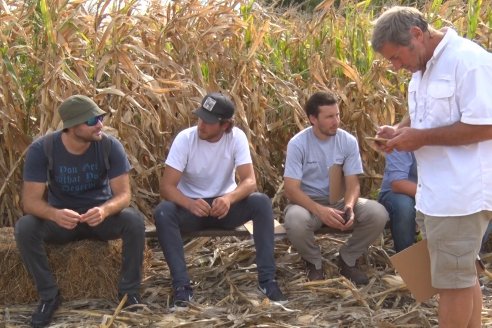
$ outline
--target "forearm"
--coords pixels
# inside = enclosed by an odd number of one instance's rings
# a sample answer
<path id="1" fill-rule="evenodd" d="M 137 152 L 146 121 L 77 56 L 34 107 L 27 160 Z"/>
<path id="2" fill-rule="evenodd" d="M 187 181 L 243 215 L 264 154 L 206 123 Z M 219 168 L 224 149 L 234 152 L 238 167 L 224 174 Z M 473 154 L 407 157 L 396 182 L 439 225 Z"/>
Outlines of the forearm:
<path id="1" fill-rule="evenodd" d="M 472 125 L 459 122 L 452 124 L 452 125 L 434 128 L 420 130 L 419 136 L 421 140 L 421 144 L 426 145 L 453 146 L 457 146 L 470 144 L 492 139 L 492 125 Z"/>
<path id="2" fill-rule="evenodd" d="M 240 182 L 235 189 L 231 192 L 224 195 L 223 197 L 227 197 L 230 203 L 233 204 L 245 198 L 257 190 L 256 182 L 254 180 L 250 179 L 246 179 L 246 180 Z"/>
<path id="3" fill-rule="evenodd" d="M 184 195 L 176 186 L 172 185 L 165 185 L 167 186 L 162 186 L 160 191 L 161 197 L 162 198 L 166 200 L 174 203 L 184 208 L 188 209 L 193 201 L 194 200 Z"/>
<path id="4" fill-rule="evenodd" d="M 360 195 L 360 187 L 357 183 L 357 185 L 347 186 L 344 197 L 344 202 L 346 207 L 349 207 L 354 208 L 355 205 Z"/>
<path id="5" fill-rule="evenodd" d="M 414 198 L 416 194 L 417 185 L 415 182 L 407 180 L 396 180 L 391 183 L 391 188 L 394 193 L 399 193 L 407 195 Z"/>
<path id="6" fill-rule="evenodd" d="M 101 205 L 98 207 L 102 208 L 107 217 L 116 214 L 120 212 L 125 208 L 127 208 L 130 204 L 131 197 L 130 193 L 124 193 L 115 195 L 111 198 Z"/>
<path id="7" fill-rule="evenodd" d="M 298 205 L 306 209 L 310 212 L 316 215 L 318 215 L 318 207 L 323 205 L 321 205 L 313 200 L 306 194 L 303 191 L 299 189 L 294 190 L 290 190 L 286 189 L 285 191 L 285 195 L 290 202 L 294 204 Z"/>
<path id="8" fill-rule="evenodd" d="M 399 123 L 395 125 L 396 130 L 397 129 L 405 127 L 410 127 L 411 125 L 411 121 L 409 116 L 407 115 L 405 115 Z"/>
<path id="9" fill-rule="evenodd" d="M 357 175 L 348 175 L 350 176 L 345 176 L 345 190 L 344 199 L 345 207 L 349 207 L 353 208 L 358 199 L 360 195 L 360 188 L 359 179 Z"/>
<path id="10" fill-rule="evenodd" d="M 48 202 L 42 199 L 35 200 L 32 199 L 28 200 L 23 200 L 23 210 L 25 214 L 29 214 L 37 217 L 41 219 L 49 220 L 54 221 L 57 209 L 49 204 Z"/>

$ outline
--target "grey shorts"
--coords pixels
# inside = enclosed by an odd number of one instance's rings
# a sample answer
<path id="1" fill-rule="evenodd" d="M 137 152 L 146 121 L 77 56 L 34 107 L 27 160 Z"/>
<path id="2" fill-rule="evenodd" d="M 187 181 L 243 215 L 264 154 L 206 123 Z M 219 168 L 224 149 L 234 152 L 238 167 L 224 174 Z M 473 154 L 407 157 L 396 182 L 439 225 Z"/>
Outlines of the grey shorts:
<path id="1" fill-rule="evenodd" d="M 477 279 L 476 262 L 477 256 L 480 250 L 482 238 L 487 228 L 489 221 L 492 217 L 492 211 L 484 211 L 465 216 L 447 217 L 441 217 L 429 216 L 417 211 L 416 218 L 424 237 L 428 239 L 428 246 L 431 264 L 432 287 L 440 289 L 454 289 L 471 287 L 475 285 Z"/>

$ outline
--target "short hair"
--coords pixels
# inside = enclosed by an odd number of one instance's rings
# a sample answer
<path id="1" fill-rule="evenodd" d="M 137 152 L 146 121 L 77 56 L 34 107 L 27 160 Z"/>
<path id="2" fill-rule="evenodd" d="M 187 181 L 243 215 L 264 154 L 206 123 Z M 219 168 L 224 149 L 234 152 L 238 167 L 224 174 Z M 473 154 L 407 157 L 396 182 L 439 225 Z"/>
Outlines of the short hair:
<path id="1" fill-rule="evenodd" d="M 337 104 L 337 98 L 334 93 L 328 91 L 323 92 L 317 92 L 312 95 L 307 101 L 304 107 L 304 110 L 307 116 L 313 116 L 317 118 L 319 114 L 319 107 L 325 105 L 329 106 Z"/>
<path id="2" fill-rule="evenodd" d="M 409 46 L 411 39 L 410 29 L 415 26 L 419 28 L 424 32 L 428 31 L 429 24 L 424 18 L 423 14 L 417 9 L 412 7 L 394 6 L 383 13 L 375 22 L 371 43 L 373 49 L 378 53 L 387 42 L 402 46 Z"/>
<path id="3" fill-rule="evenodd" d="M 232 130 L 235 124 L 235 122 L 233 118 L 228 118 L 230 119 L 224 119 L 219 122 L 220 125 L 223 125 L 228 124 L 228 126 L 225 131 L 225 133 L 230 133 Z"/>

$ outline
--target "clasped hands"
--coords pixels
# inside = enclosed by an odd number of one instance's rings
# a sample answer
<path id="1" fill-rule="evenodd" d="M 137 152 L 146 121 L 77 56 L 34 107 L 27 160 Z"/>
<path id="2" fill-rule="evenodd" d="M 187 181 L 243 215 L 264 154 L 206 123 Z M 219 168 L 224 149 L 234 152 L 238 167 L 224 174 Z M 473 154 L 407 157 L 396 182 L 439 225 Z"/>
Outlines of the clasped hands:
<path id="1" fill-rule="evenodd" d="M 214 199 L 211 205 L 203 199 L 193 199 L 189 207 L 190 212 L 199 217 L 209 217 L 207 216 L 216 217 L 220 219 L 225 217 L 229 211 L 230 207 L 230 202 L 227 197 L 222 196 Z"/>
<path id="2" fill-rule="evenodd" d="M 348 230 L 352 228 L 355 219 L 352 207 L 345 207 L 344 210 L 340 210 L 325 206 L 321 205 L 318 205 L 316 216 L 326 225 L 330 227 L 338 229 L 342 231 Z"/>
<path id="3" fill-rule="evenodd" d="M 56 211 L 55 222 L 60 226 L 66 229 L 73 229 L 80 223 L 86 223 L 93 228 L 103 222 L 106 216 L 102 207 L 93 207 L 86 212 L 82 214 L 77 213 L 77 212 L 70 209 L 60 209 Z"/>

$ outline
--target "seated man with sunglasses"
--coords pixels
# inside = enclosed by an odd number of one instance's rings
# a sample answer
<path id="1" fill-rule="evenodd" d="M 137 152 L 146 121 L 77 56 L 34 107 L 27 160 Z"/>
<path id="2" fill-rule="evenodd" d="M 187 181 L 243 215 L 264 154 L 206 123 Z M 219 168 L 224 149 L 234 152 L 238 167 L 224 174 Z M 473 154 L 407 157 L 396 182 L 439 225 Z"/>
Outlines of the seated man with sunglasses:
<path id="1" fill-rule="evenodd" d="M 131 193 L 129 178 L 130 164 L 122 144 L 117 139 L 102 132 L 104 112 L 96 103 L 86 96 L 77 95 L 67 98 L 60 106 L 58 111 L 63 122 L 63 130 L 38 139 L 31 144 L 27 152 L 24 166 L 22 199 L 24 214 L 17 222 L 15 228 L 15 239 L 23 261 L 34 281 L 40 298 L 39 306 L 32 316 L 32 327 L 42 327 L 49 324 L 61 301 L 60 292 L 48 262 L 44 244 L 49 243 L 63 244 L 82 239 L 112 240 L 122 238 L 123 246 L 121 279 L 118 286 L 120 300 L 126 293 L 128 297 L 125 306 L 140 304 L 139 292 L 142 275 L 141 271 L 145 238 L 145 229 L 143 215 L 137 210 L 130 207 Z"/>

